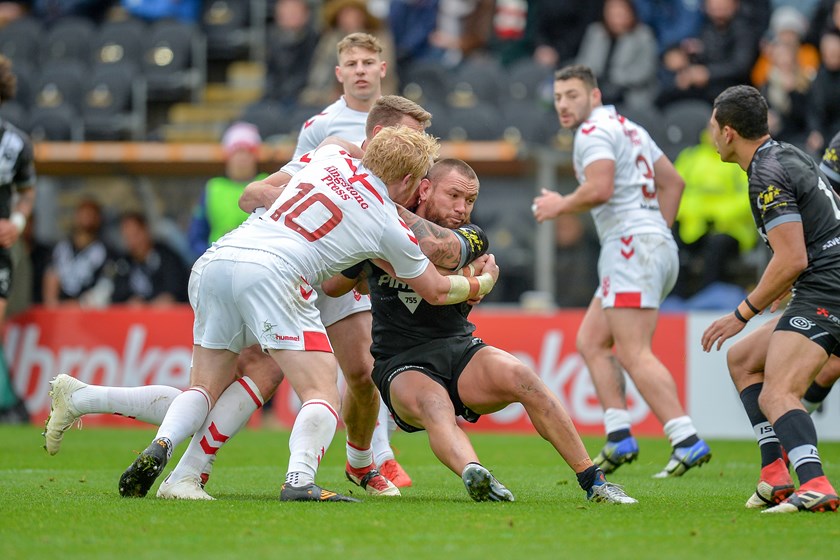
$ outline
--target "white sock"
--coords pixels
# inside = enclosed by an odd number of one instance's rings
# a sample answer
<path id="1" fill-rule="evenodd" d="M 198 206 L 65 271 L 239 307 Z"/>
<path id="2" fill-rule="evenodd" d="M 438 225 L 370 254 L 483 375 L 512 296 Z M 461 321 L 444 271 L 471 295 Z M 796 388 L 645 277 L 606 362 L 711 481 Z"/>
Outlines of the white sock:
<path id="1" fill-rule="evenodd" d="M 380 405 L 377 423 L 373 433 L 371 445 L 376 465 L 381 466 L 384 462 L 395 458 L 393 451 L 390 445 L 390 434 L 388 428 L 389 421 L 393 421 L 390 417 L 390 413 L 386 405 L 380 398 Z"/>
<path id="2" fill-rule="evenodd" d="M 228 439 L 232 437 L 244 427 L 255 410 L 264 404 L 263 399 L 255 383 L 249 377 L 243 377 L 232 384 L 224 391 L 208 414 L 202 426 L 192 439 L 187 449 L 170 476 L 173 481 L 185 478 L 198 479 L 205 470 L 209 472 L 208 464 Z"/>
<path id="3" fill-rule="evenodd" d="M 294 486 L 302 486 L 314 482 L 314 478 L 321 460 L 329 446 L 334 436 L 338 420 L 338 415 L 331 405 L 324 400 L 312 399 L 303 404 L 295 420 L 289 440 L 290 457 L 286 480 Z"/>
<path id="4" fill-rule="evenodd" d="M 354 445 L 348 440 L 346 443 L 347 460 L 351 467 L 359 469 L 367 467 L 374 462 L 372 450 L 370 447 L 363 449 Z"/>
<path id="5" fill-rule="evenodd" d="M 669 420 L 663 427 L 665 433 L 673 447 L 689 437 L 697 434 L 697 432 L 690 417 L 688 416 L 683 416 Z"/>
<path id="6" fill-rule="evenodd" d="M 204 422 L 211 407 L 211 399 L 204 389 L 196 387 L 191 387 L 179 395 L 171 404 L 155 438 L 165 437 L 171 441 L 173 449 L 199 429 Z"/>
<path id="7" fill-rule="evenodd" d="M 176 397 L 181 394 L 181 390 L 170 386 L 158 385 L 134 387 L 116 387 L 89 385 L 72 393 L 70 397 L 72 405 L 82 414 L 100 413 L 115 414 L 153 424 L 160 425 L 169 407 Z"/>
<path id="8" fill-rule="evenodd" d="M 624 409 L 609 408 L 604 411 L 604 419 L 605 433 L 608 434 L 625 429 L 629 430 L 631 427 L 630 415 L 628 411 Z"/>

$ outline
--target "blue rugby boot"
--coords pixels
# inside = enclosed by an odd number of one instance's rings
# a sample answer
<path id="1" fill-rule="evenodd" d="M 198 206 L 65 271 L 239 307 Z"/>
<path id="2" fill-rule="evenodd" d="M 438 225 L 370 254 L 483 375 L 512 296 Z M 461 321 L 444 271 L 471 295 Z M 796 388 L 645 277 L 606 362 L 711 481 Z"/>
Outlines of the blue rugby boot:
<path id="1" fill-rule="evenodd" d="M 613 442 L 607 441 L 603 448 L 593 461 L 604 473 L 608 474 L 614 472 L 617 468 L 623 464 L 632 462 L 638 457 L 639 451 L 638 444 L 634 437 L 630 436 L 618 442 Z"/>
<path id="2" fill-rule="evenodd" d="M 704 440 L 700 439 L 696 443 L 689 447 L 678 447 L 674 448 L 669 461 L 663 469 L 652 478 L 665 478 L 682 476 L 685 472 L 691 468 L 701 466 L 709 461 L 712 456 L 710 448 Z"/>

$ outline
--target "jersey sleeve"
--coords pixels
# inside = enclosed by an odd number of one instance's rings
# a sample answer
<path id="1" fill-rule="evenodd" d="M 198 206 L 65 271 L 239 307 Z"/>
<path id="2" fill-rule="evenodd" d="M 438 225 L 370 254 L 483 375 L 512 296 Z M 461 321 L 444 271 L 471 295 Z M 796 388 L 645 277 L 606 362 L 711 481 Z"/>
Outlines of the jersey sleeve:
<path id="1" fill-rule="evenodd" d="M 314 150 L 327 136 L 327 126 L 328 120 L 324 118 L 318 118 L 321 114 L 313 117 L 302 124 L 294 155 L 292 161 L 298 160 L 305 154 Z"/>
<path id="2" fill-rule="evenodd" d="M 588 123 L 582 123 L 578 130 L 575 142 L 579 151 L 582 168 L 586 167 L 592 163 L 599 160 L 610 160 L 615 161 L 616 157 L 615 153 L 614 142 L 609 131 L 600 124 Z"/>
<path id="3" fill-rule="evenodd" d="M 421 251 L 416 237 L 403 220 L 395 216 L 388 223 L 384 229 L 380 247 L 382 258 L 390 263 L 398 277 L 406 279 L 416 278 L 422 274 L 430 263 L 428 259 Z"/>
<path id="4" fill-rule="evenodd" d="M 790 178 L 777 160 L 770 160 L 768 164 L 754 173 L 750 179 L 750 193 L 758 193 L 753 202 L 757 205 L 757 214 L 764 226 L 766 232 L 781 224 L 791 222 L 801 222 L 802 220 L 797 201 L 795 189 Z"/>

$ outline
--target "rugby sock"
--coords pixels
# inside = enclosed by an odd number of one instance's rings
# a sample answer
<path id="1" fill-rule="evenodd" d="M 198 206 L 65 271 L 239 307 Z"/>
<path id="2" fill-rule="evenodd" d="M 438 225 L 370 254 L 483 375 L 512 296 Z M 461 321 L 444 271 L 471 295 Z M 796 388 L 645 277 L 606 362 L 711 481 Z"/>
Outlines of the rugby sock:
<path id="1" fill-rule="evenodd" d="M 585 491 L 589 491 L 598 477 L 598 473 L 602 477 L 604 476 L 602 471 L 596 465 L 592 465 L 580 473 L 576 473 L 577 480 L 581 488 Z"/>
<path id="2" fill-rule="evenodd" d="M 289 440 L 290 456 L 286 482 L 294 486 L 303 486 L 313 482 L 321 459 L 330 445 L 335 432 L 338 421 L 338 415 L 331 405 L 323 400 L 312 399 L 303 404 L 295 420 Z"/>
<path id="3" fill-rule="evenodd" d="M 631 433 L 630 431 L 631 425 L 629 412 L 625 409 L 607 408 L 604 413 L 604 421 L 605 431 L 607 435 L 607 440 L 611 442 L 617 442 L 630 437 Z"/>
<path id="4" fill-rule="evenodd" d="M 82 414 L 100 413 L 115 414 L 157 425 L 161 424 L 172 402 L 181 394 L 181 390 L 170 386 L 158 385 L 135 387 L 114 387 L 89 385 L 74 392 L 70 395 L 71 404 Z"/>
<path id="5" fill-rule="evenodd" d="M 350 466 L 356 469 L 361 469 L 370 466 L 374 461 L 372 450 L 370 447 L 364 449 L 357 446 L 347 440 L 346 445 L 347 460 Z"/>
<path id="6" fill-rule="evenodd" d="M 806 391 L 801 401 L 807 412 L 811 413 L 818 409 L 829 393 L 830 393 L 832 386 L 824 387 L 814 381 L 811 384 Z"/>
<path id="7" fill-rule="evenodd" d="M 202 426 L 192 439 L 186 451 L 171 474 L 171 480 L 176 481 L 185 478 L 199 479 L 204 471 L 209 472 L 212 467 L 208 465 L 221 447 L 245 426 L 251 416 L 264 402 L 257 385 L 247 376 L 235 381 L 224 391 L 208 414 Z"/>
<path id="8" fill-rule="evenodd" d="M 783 415 L 772 425 L 782 445 L 788 452 L 788 456 L 795 470 L 801 486 L 813 479 L 824 476 L 821 462 L 817 448 L 817 434 L 812 420 L 809 414 L 803 410 L 793 409 Z"/>
<path id="9" fill-rule="evenodd" d="M 782 457 L 781 445 L 774 429 L 760 409 L 758 402 L 758 398 L 764 383 L 757 383 L 747 387 L 741 391 L 740 398 L 750 422 L 753 427 L 760 451 L 762 468 Z"/>
<path id="10" fill-rule="evenodd" d="M 390 436 L 388 427 L 391 420 L 389 410 L 383 401 L 380 402 L 379 414 L 376 426 L 373 433 L 371 445 L 376 465 L 382 465 L 385 461 L 395 459 L 393 451 L 390 445 Z"/>
<path id="11" fill-rule="evenodd" d="M 673 448 L 682 447 L 689 447 L 699 441 L 696 430 L 690 417 L 688 416 L 675 417 L 664 424 L 663 429 Z"/>
<path id="12" fill-rule="evenodd" d="M 17 404 L 19 400 L 14 390 L 9 369 L 5 357 L 2 347 L 0 345 L 0 409 L 5 409 L 10 408 Z"/>
<path id="13" fill-rule="evenodd" d="M 204 422 L 211 407 L 211 400 L 209 394 L 203 389 L 196 387 L 190 387 L 173 400 L 157 433 L 156 438 L 167 438 L 175 448 L 187 438 L 195 433 Z"/>

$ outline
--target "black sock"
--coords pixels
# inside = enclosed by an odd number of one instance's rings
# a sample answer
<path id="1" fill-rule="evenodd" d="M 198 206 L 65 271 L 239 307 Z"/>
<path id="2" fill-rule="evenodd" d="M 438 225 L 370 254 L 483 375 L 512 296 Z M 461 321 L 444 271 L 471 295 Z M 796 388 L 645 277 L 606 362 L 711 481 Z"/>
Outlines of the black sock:
<path id="1" fill-rule="evenodd" d="M 773 426 L 782 444 L 788 452 L 790 460 L 794 467 L 801 486 L 810 480 L 824 475 L 821 462 L 817 450 L 817 437 L 815 428 L 810 415 L 803 410 L 794 409 L 785 413 L 775 422 Z"/>
<path id="2" fill-rule="evenodd" d="M 674 448 L 690 447 L 699 441 L 699 437 L 695 434 L 690 436 L 679 442 L 674 445 Z"/>
<path id="3" fill-rule="evenodd" d="M 758 398 L 763 387 L 763 383 L 758 383 L 749 386 L 741 391 L 740 396 L 744 409 L 755 432 L 761 455 L 761 464 L 762 468 L 772 463 L 778 459 L 782 458 L 781 447 L 776 433 L 764 414 L 760 409 L 758 402 Z"/>
<path id="4" fill-rule="evenodd" d="M 815 381 L 813 381 L 806 391 L 803 398 L 812 403 L 822 403 L 830 392 L 832 387 L 833 386 L 824 387 L 820 385 Z"/>
<path id="5" fill-rule="evenodd" d="M 621 429 L 611 432 L 607 436 L 607 441 L 615 443 L 632 436 L 629 428 L 626 429 Z"/>
<path id="6" fill-rule="evenodd" d="M 599 467 L 593 465 L 581 472 L 576 474 L 577 479 L 580 486 L 583 490 L 588 492 L 592 487 L 597 479 L 604 477 L 603 473 Z"/>

